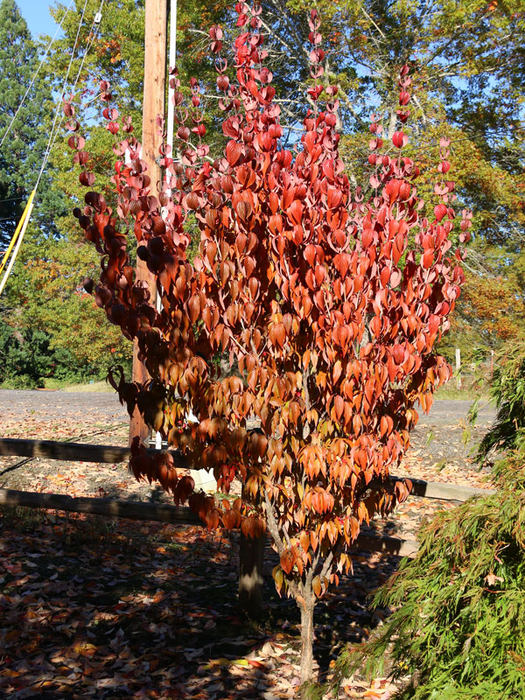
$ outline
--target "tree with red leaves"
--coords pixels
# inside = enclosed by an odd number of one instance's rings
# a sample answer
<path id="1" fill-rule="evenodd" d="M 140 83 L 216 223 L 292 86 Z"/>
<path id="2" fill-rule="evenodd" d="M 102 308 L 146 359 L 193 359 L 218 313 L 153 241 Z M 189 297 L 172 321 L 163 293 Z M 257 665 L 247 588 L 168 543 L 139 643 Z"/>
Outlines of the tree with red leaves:
<path id="1" fill-rule="evenodd" d="M 450 377 L 450 368 L 433 348 L 448 325 L 463 279 L 459 250 L 452 259 L 446 257 L 452 246 L 454 183 L 446 181 L 448 142 L 442 138 L 435 208 L 428 212 L 415 187 L 419 168 L 402 153 L 408 139 L 402 128 L 409 116 L 410 82 L 406 66 L 400 71 L 399 126 L 390 144 L 383 143 L 379 121 L 371 122 L 370 186 L 352 189 L 338 153 L 337 87 L 322 83 L 324 56 L 316 11 L 310 15 L 311 83 L 307 98 L 311 105 L 296 153 L 281 147 L 280 107 L 274 98 L 271 72 L 266 68 L 259 8 L 237 3 L 239 34 L 235 40 L 235 80 L 221 55 L 223 36 L 219 26 L 210 30 L 225 118 L 221 127 L 228 140 L 222 158 L 210 159 L 199 85 L 192 80 L 190 105 L 186 109 L 175 73 L 173 77 L 180 156 L 176 161 L 165 146 L 160 150 L 167 180 L 156 196 L 127 121 L 119 122 L 116 110 L 106 107 L 107 127 L 115 134 L 123 127 L 127 137 L 115 146 L 116 153 L 130 158 L 116 162 L 114 179 L 118 203 L 114 214 L 100 193 L 87 192 L 85 209 L 75 211 L 87 238 L 95 243 L 103 259 L 100 282 L 87 284 L 99 304 L 128 339 L 136 339 L 152 380 L 142 386 L 111 378 L 131 414 L 137 404 L 146 422 L 199 468 L 213 469 L 220 491 L 227 493 L 235 479 L 243 484 L 243 498 L 219 500 L 195 491 L 192 478 L 178 475 L 168 452 L 152 458 L 137 440 L 129 466 L 137 478 L 157 479 L 179 504 L 187 500 L 209 527 L 239 528 L 253 538 L 267 531 L 281 560 L 273 572 L 278 591 L 294 597 L 302 614 L 302 681 L 312 678 L 313 616 L 316 601 L 340 573 L 351 570 L 351 550 L 363 522 L 390 512 L 409 492 L 410 482 L 390 482 L 389 470 L 397 466 L 409 443 L 409 433 L 417 421 L 416 402 L 428 411 L 434 390 Z M 156 278 L 160 308 L 135 278 L 126 250 L 128 229 L 132 229 L 138 242 L 138 254 Z M 192 263 L 188 260 L 189 230 L 200 231 L 199 251 Z M 86 164 L 82 139 L 71 136 L 78 163 Z M 234 372 L 225 372 L 211 359 L 225 353 Z M 459 238 L 468 239 L 469 214 L 464 211 Z M 72 131 L 77 129 L 72 105 L 66 106 Z M 94 175 L 86 170 L 80 180 L 91 187 Z M 109 87 L 103 84 L 103 99 L 110 100 Z"/>

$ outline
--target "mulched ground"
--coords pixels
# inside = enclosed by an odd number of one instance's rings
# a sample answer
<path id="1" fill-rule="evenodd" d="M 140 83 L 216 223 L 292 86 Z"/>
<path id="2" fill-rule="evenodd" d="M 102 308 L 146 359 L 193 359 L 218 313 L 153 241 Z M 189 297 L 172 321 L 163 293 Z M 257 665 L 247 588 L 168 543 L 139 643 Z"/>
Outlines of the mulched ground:
<path id="1" fill-rule="evenodd" d="M 294 698 L 299 684 L 298 667 L 299 616 L 293 602 L 276 597 L 268 569 L 265 614 L 260 624 L 251 623 L 236 611 L 237 539 L 207 533 L 198 528 L 179 530 L 169 526 L 106 523 L 95 518 L 81 519 L 31 514 L 14 519 L 8 511 L 0 521 L 1 542 L 0 561 L 0 635 L 4 643 L 0 656 L 0 693 L 9 698 L 59 697 L 131 698 Z M 321 601 L 316 612 L 316 656 L 320 671 L 325 674 L 343 643 L 362 640 L 377 620 L 366 608 L 367 593 L 385 580 L 395 567 L 396 562 L 380 556 L 358 557 L 354 576 L 345 580 Z M 384 697 L 385 681 L 374 681 L 379 693 L 371 694 L 370 684 L 348 683 L 348 697 Z M 268 551 L 267 568 L 274 566 L 273 555 Z"/>
<path id="2" fill-rule="evenodd" d="M 236 609 L 237 535 L 210 534 L 201 528 L 177 528 L 165 525 L 7 508 L 0 510 L 0 697 L 13 698 L 184 698 L 191 699 L 262 698 L 266 700 L 297 697 L 299 618 L 293 601 L 278 599 L 269 576 L 275 561 L 269 549 L 266 558 L 267 575 L 265 614 L 259 623 L 248 622 Z M 0 433 L 5 437 L 21 437 L 107 444 L 126 444 L 126 415 L 112 395 L 43 393 L 0 391 Z M 398 558 L 364 553 L 356 556 L 354 575 L 344 579 L 320 601 L 316 614 L 316 660 L 324 677 L 344 643 L 363 640 L 386 611 L 369 612 L 366 597 L 397 568 Z M 462 443 L 467 402 L 439 402 L 429 416 L 422 418 L 402 470 L 415 478 L 488 487 L 487 475 L 475 469 L 468 451 L 493 419 L 493 411 L 484 411 L 468 445 Z M 159 489 L 134 482 L 124 466 L 9 458 L 0 459 L 0 487 L 37 491 L 148 500 L 168 500 Z M 413 539 L 422 517 L 443 506 L 441 502 L 410 498 L 382 528 L 390 534 Z M 355 678 L 346 684 L 341 697 L 387 699 L 394 688 L 384 678 L 368 683 Z"/>

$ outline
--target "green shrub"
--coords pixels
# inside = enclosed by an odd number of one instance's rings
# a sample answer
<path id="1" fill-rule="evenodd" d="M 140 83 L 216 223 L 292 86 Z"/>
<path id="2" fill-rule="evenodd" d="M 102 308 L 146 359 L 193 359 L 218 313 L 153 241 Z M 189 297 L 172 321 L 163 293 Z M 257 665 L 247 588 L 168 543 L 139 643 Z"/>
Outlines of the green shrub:
<path id="1" fill-rule="evenodd" d="M 127 376 L 131 376 L 131 359 L 120 351 L 110 355 L 101 362 L 90 364 L 80 363 L 69 349 L 53 345 L 53 338 L 44 330 L 27 328 L 19 331 L 0 319 L 0 387 L 8 389 L 32 389 L 46 386 L 55 388 L 73 384 L 106 379 L 111 364 L 119 364 L 123 366 Z"/>
<path id="2" fill-rule="evenodd" d="M 39 383 L 32 377 L 26 374 L 18 374 L 13 376 L 9 376 L 3 379 L 0 383 L 0 388 L 4 389 L 23 390 L 29 390 L 39 388 Z"/>
<path id="3" fill-rule="evenodd" d="M 386 658 L 393 678 L 409 677 L 408 685 L 398 692 L 397 698 L 420 700 L 523 700 L 525 693 L 525 454 L 517 453 L 495 465 L 494 476 L 499 488 L 495 494 L 472 499 L 452 510 L 440 513 L 420 531 L 420 548 L 414 560 L 405 560 L 398 571 L 374 596 L 374 605 L 395 610 L 367 642 L 344 653 L 336 665 L 335 687 L 359 668 L 371 673 L 384 672 Z"/>
<path id="4" fill-rule="evenodd" d="M 49 337 L 44 331 L 36 330 L 29 330 L 23 335 L 4 322 L 0 320 L 0 380 L 5 387 L 12 388 L 34 388 L 41 385 L 41 377 L 47 376 L 52 370 L 52 353 L 49 347 Z"/>

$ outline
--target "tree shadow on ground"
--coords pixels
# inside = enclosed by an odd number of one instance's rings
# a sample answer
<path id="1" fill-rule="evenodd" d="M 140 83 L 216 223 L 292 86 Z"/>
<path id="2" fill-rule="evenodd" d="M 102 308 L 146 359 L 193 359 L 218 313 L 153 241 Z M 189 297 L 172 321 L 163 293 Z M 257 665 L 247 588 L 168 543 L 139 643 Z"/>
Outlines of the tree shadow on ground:
<path id="1" fill-rule="evenodd" d="M 108 484 L 103 487 L 104 493 L 104 497 L 133 502 L 167 503 L 173 505 L 173 499 L 157 482 L 153 482 L 151 485 L 147 484 L 147 494 L 136 491 L 131 492 L 125 489 L 120 487 L 116 484 Z"/>
<path id="2" fill-rule="evenodd" d="M 262 619 L 251 623 L 236 610 L 238 538 L 193 527 L 180 529 L 159 524 L 104 520 L 96 516 L 63 516 L 5 508 L 0 510 L 0 635 L 4 641 L 0 659 L 0 696 L 18 698 L 173 698 L 203 699 L 296 697 L 298 683 L 299 614 L 293 601 L 277 597 L 270 575 L 266 576 L 265 609 Z M 320 601 L 316 613 L 316 658 L 323 675 L 343 644 L 362 639 L 374 621 L 366 607 L 366 595 L 389 575 L 396 563 L 383 557 L 356 556 L 354 577 L 345 578 Z M 268 574 L 275 562 L 273 553 L 267 552 L 266 569 Z"/>

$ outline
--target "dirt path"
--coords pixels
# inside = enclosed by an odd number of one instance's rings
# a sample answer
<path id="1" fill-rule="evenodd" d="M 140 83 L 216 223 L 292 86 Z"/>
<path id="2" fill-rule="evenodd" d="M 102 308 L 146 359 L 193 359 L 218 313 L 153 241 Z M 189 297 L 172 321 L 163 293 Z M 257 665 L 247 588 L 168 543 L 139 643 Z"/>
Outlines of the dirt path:
<path id="1" fill-rule="evenodd" d="M 467 416 L 472 402 L 459 400 L 436 400 L 428 415 L 421 414 L 418 424 L 411 436 L 411 446 L 407 453 L 403 466 L 403 473 L 430 481 L 453 481 L 459 484 L 480 485 L 488 472 L 479 470 L 474 461 L 474 454 L 477 445 L 496 417 L 495 409 L 487 405 L 481 409 L 475 425 L 469 426 Z"/>

